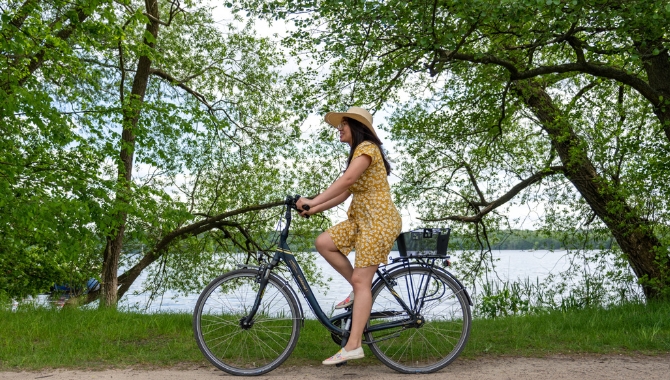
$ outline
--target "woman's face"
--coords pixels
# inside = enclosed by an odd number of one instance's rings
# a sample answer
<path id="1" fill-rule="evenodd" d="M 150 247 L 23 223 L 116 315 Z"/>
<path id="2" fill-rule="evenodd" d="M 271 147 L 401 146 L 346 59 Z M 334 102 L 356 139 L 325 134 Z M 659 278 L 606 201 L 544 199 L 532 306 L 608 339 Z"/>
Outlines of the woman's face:
<path id="1" fill-rule="evenodd" d="M 353 139 L 350 126 L 346 120 L 344 120 L 336 127 L 339 132 L 339 136 L 340 142 L 342 142 L 346 143 L 351 146 Z"/>

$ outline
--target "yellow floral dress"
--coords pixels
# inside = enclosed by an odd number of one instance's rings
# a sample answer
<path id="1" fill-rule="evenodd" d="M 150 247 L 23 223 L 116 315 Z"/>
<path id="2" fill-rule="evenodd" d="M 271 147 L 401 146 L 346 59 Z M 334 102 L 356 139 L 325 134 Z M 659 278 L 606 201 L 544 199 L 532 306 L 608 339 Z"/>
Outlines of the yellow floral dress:
<path id="1" fill-rule="evenodd" d="M 358 179 L 348 190 L 354 195 L 347 213 L 348 219 L 332 227 L 327 230 L 339 251 L 347 256 L 353 248 L 356 252 L 354 267 L 358 268 L 387 263 L 389 254 L 395 240 L 401 231 L 402 225 L 401 217 L 392 200 L 385 167 L 379 147 L 367 140 L 357 145 L 351 161 L 361 155 L 366 155 L 372 158 L 369 166 Z"/>

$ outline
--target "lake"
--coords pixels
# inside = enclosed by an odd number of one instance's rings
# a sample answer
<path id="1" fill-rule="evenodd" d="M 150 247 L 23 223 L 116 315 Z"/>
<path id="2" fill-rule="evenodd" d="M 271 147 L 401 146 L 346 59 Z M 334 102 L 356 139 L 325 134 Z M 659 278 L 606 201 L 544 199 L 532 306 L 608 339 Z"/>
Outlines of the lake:
<path id="1" fill-rule="evenodd" d="M 555 274 L 568 268 L 570 263 L 565 251 L 550 251 L 544 250 L 528 251 L 504 250 L 493 252 L 493 259 L 499 259 L 496 263 L 497 273 L 501 280 L 513 280 L 529 278 L 533 282 L 538 278 L 541 282 L 551 273 Z M 175 297 L 175 293 L 167 292 L 162 299 L 156 300 L 147 308 L 148 295 L 135 295 L 129 294 L 140 289 L 144 276 L 139 278 L 130 289 L 127 296 L 123 297 L 119 304 L 126 307 L 145 309 L 148 313 L 159 312 L 184 312 L 191 313 L 200 294 Z M 346 298 L 351 289 L 348 283 L 336 272 L 315 252 L 317 266 L 321 268 L 324 278 L 332 277 L 332 281 L 325 288 L 313 287 L 316 297 L 324 311 L 328 313 L 335 304 Z M 295 283 L 291 279 L 291 284 L 296 291 L 305 311 L 307 317 L 313 317 L 312 313 Z M 453 251 L 451 255 L 451 261 L 457 263 L 459 256 L 459 251 Z M 348 257 L 353 264 L 354 256 L 353 252 Z M 398 252 L 392 252 L 390 256 L 397 256 Z"/>

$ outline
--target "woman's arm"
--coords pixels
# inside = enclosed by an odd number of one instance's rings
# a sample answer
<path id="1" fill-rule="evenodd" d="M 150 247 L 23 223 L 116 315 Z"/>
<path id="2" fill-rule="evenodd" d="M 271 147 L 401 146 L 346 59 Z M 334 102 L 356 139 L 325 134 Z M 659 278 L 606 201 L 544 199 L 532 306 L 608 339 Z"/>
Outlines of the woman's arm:
<path id="1" fill-rule="evenodd" d="M 327 202 L 329 203 L 325 206 L 332 204 L 328 201 L 330 201 L 341 196 L 345 193 L 349 194 L 348 189 L 362 174 L 369 166 L 372 160 L 370 156 L 363 154 L 352 160 L 345 173 L 332 184 L 322 193 L 310 200 L 301 197 L 296 204 L 299 209 L 304 205 L 310 206 L 310 210 Z M 336 204 L 322 209 L 325 210 L 331 208 Z M 307 215 L 312 215 L 309 211 Z M 346 197 L 341 200 L 346 200 Z"/>
<path id="2" fill-rule="evenodd" d="M 346 200 L 351 194 L 348 190 L 338 196 L 330 200 L 310 208 L 309 212 L 303 211 L 299 214 L 302 216 L 306 216 L 314 214 L 328 210 L 340 204 Z M 298 206 L 299 210 L 302 206 Z"/>

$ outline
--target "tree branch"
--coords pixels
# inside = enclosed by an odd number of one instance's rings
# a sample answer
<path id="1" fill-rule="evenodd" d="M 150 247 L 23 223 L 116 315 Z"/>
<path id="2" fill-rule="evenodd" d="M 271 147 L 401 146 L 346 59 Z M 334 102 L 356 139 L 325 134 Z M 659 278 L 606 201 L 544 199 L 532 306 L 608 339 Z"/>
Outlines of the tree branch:
<path id="1" fill-rule="evenodd" d="M 531 185 L 546 177 L 564 172 L 564 166 L 553 166 L 532 175 L 519 183 L 502 196 L 492 202 L 485 204 L 485 207 L 473 216 L 463 216 L 455 215 L 434 219 L 420 219 L 420 220 L 433 222 L 448 220 L 471 223 L 477 223 L 481 221 L 483 217 L 495 209 L 509 201 L 520 192 Z"/>
<path id="2" fill-rule="evenodd" d="M 188 93 L 192 95 L 199 101 L 203 104 L 211 111 L 212 107 L 206 99 L 205 96 L 194 90 L 188 86 L 184 84 L 184 81 L 181 81 L 175 78 L 171 75 L 159 69 L 155 69 L 151 68 L 150 74 L 157 76 L 173 84 L 182 89 Z"/>
<path id="3" fill-rule="evenodd" d="M 570 36 L 565 39 L 575 52 L 578 64 L 579 63 L 586 63 L 586 58 L 585 60 L 584 52 L 582 46 L 582 41 L 577 38 L 574 36 Z"/>
<path id="4" fill-rule="evenodd" d="M 224 213 L 215 216 L 174 230 L 165 236 L 149 251 L 142 258 L 138 263 L 118 277 L 119 289 L 119 299 L 126 292 L 135 280 L 145 268 L 162 256 L 169 245 L 175 240 L 197 235 L 207 231 L 225 226 L 233 226 L 239 229 L 245 238 L 251 239 L 249 234 L 242 226 L 237 223 L 223 220 L 224 219 L 252 211 L 256 211 L 279 206 L 284 204 L 283 200 L 238 209 Z"/>
<path id="5" fill-rule="evenodd" d="M 139 262 L 118 277 L 118 282 L 119 286 L 118 293 L 118 298 L 120 298 L 127 292 L 130 287 L 139 276 L 143 270 L 163 256 L 168 246 L 175 240 L 182 240 L 213 229 L 220 229 L 228 238 L 232 240 L 235 245 L 246 251 L 248 250 L 232 237 L 227 230 L 223 229 L 224 226 L 230 226 L 238 228 L 247 241 L 252 241 L 254 246 L 259 246 L 253 241 L 248 233 L 239 223 L 227 221 L 218 221 L 218 222 L 189 231 L 177 236 L 175 236 L 168 240 L 164 238 L 151 250 L 145 254 Z"/>
<path id="6" fill-rule="evenodd" d="M 442 62 L 446 62 L 454 60 L 458 60 L 481 64 L 494 64 L 503 67 L 509 71 L 511 80 L 516 81 L 533 78 L 548 74 L 556 74 L 576 72 L 589 74 L 594 76 L 612 79 L 632 87 L 656 107 L 661 106 L 660 96 L 661 94 L 644 81 L 636 76 L 628 74 L 624 71 L 596 62 L 580 62 L 549 66 L 545 66 L 520 72 L 513 62 L 504 60 L 492 55 L 476 56 L 475 55 L 448 51 L 437 49 L 438 56 L 437 61 Z"/>
<path id="7" fill-rule="evenodd" d="M 173 0 L 171 2 L 168 21 L 166 22 L 163 21 L 154 16 L 147 12 L 143 12 L 143 15 L 147 17 L 154 22 L 158 23 L 165 26 L 169 26 L 176 15 L 178 13 L 183 11 L 180 6 L 179 0 Z"/>
<path id="8" fill-rule="evenodd" d="M 466 170 L 470 179 L 471 183 L 479 197 L 481 204 L 482 205 L 486 205 L 488 204 L 483 194 L 478 185 L 477 181 L 470 165 L 464 162 L 462 164 L 463 166 Z"/>
<path id="9" fill-rule="evenodd" d="M 37 4 L 37 0 L 26 0 L 20 7 L 14 16 L 8 23 L 13 26 L 17 29 L 21 29 L 22 26 L 31 11 L 34 9 Z"/>
<path id="10" fill-rule="evenodd" d="M 48 43 L 43 46 L 38 47 L 38 51 L 32 56 L 26 69 L 26 73 L 24 73 L 17 83 L 20 88 L 25 84 L 29 77 L 33 75 L 35 71 L 39 69 L 44 64 L 46 50 L 55 47 L 52 43 Z M 70 37 L 76 28 L 77 24 L 81 23 L 87 19 L 93 9 L 85 9 L 86 6 L 78 6 L 71 9 L 76 15 L 76 22 L 72 18 L 69 24 L 55 34 L 55 38 L 65 41 Z M 21 6 L 15 15 L 8 23 L 17 29 L 20 29 L 31 11 L 38 6 L 36 0 L 26 0 Z M 8 95 L 15 91 L 10 87 L 8 83 L 2 83 L 0 86 Z M 70 12 L 63 12 L 64 15 Z"/>
<path id="11" fill-rule="evenodd" d="M 567 110 L 571 110 L 574 106 L 577 101 L 587 92 L 594 88 L 598 85 L 598 81 L 594 80 L 579 90 L 571 100 L 569 104 L 566 108 Z"/>
<path id="12" fill-rule="evenodd" d="M 660 105 L 659 93 L 644 81 L 636 76 L 628 74 L 624 71 L 600 64 L 600 63 L 579 62 L 560 65 L 542 67 L 516 74 L 514 80 L 520 80 L 532 78 L 546 74 L 553 73 L 558 74 L 562 73 L 579 72 L 593 75 L 599 77 L 609 78 L 632 87 L 648 100 L 655 106 Z"/>

